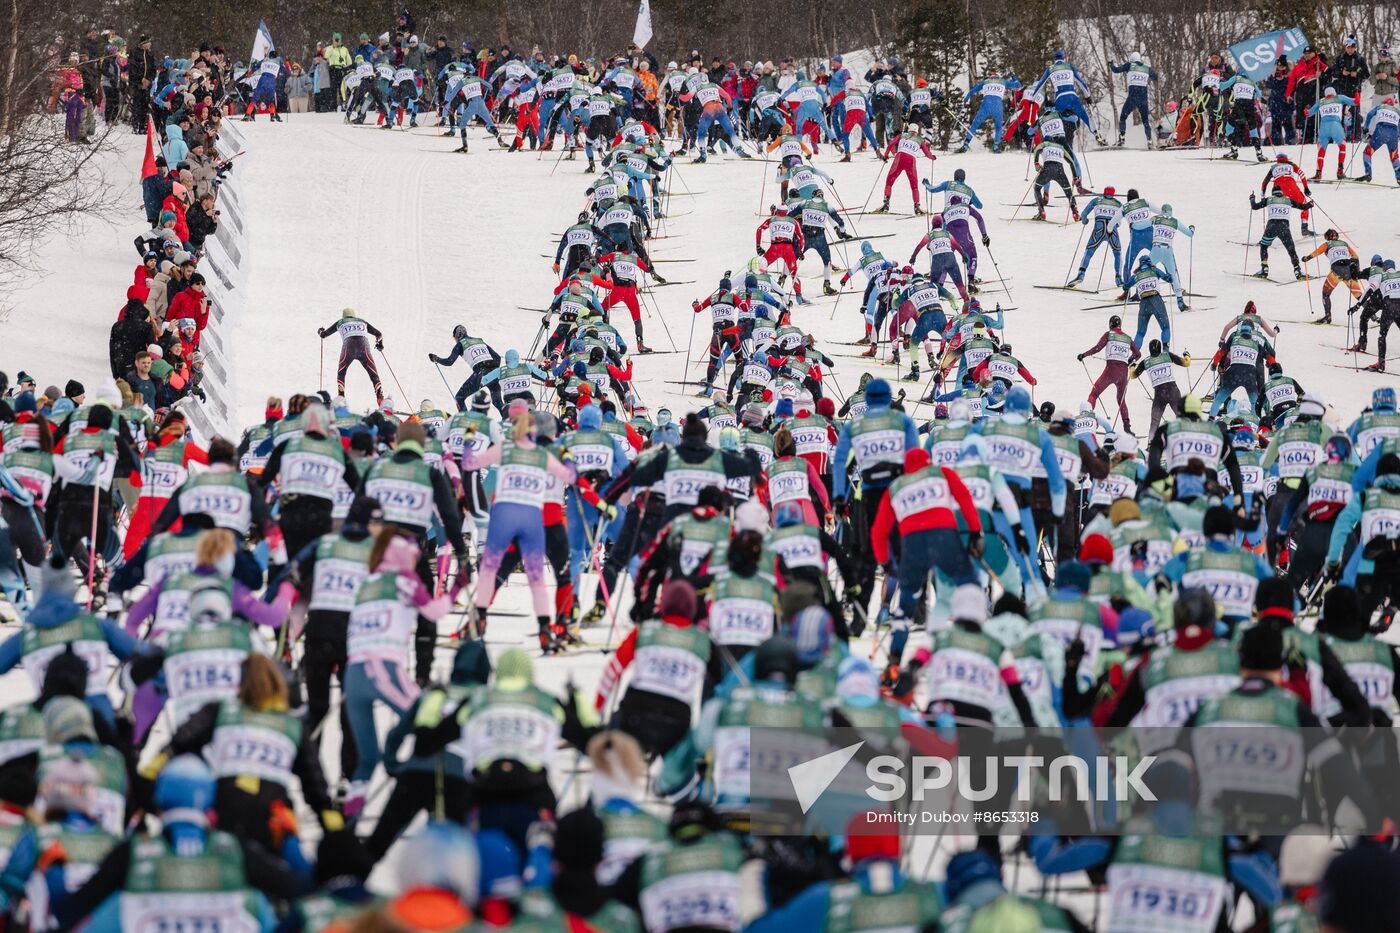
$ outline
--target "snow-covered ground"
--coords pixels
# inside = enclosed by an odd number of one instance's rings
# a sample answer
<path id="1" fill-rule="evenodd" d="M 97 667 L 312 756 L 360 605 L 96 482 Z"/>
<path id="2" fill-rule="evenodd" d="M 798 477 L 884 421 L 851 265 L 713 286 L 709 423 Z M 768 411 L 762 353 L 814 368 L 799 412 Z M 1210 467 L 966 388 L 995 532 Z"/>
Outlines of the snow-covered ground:
<path id="1" fill-rule="evenodd" d="M 498 348 L 528 350 L 546 304 L 556 280 L 550 268 L 559 233 L 576 217 L 591 179 L 581 161 L 557 161 L 557 153 L 505 153 L 477 130 L 465 156 L 431 127 L 402 132 L 347 126 L 336 115 L 289 115 L 283 124 L 239 124 L 248 150 L 236 168 L 248 240 L 240 270 L 245 304 L 223 324 L 226 356 L 237 375 L 230 415 L 239 426 L 261 420 L 265 397 L 334 386 L 335 339 L 320 343 L 315 332 L 351 306 L 385 334 L 383 379 L 402 410 L 426 398 L 446 408 L 465 370 L 459 365 L 441 379 L 426 354 L 450 349 L 452 327 L 460 322 Z M 1136 188 L 1153 203 L 1171 203 L 1183 224 L 1196 224 L 1196 238 L 1178 240 L 1177 265 L 1198 297 L 1190 314 L 1173 314 L 1174 348 L 1194 354 L 1193 380 L 1215 347 L 1223 324 L 1253 298 L 1267 317 L 1283 326 L 1276 346 L 1287 371 L 1332 405 L 1332 423 L 1346 425 L 1386 377 L 1347 371 L 1345 299 L 1338 295 L 1332 328 L 1299 323 L 1320 314 L 1320 281 L 1263 283 L 1240 276 L 1257 268 L 1257 249 L 1240 245 L 1261 229 L 1246 203 L 1268 166 L 1205 160 L 1206 152 L 1090 151 L 1086 160 L 1092 187 Z M 1114 309 L 1083 310 L 1112 296 L 1034 289 L 1063 283 L 1072 273 L 1082 226 L 1030 222 L 1026 155 L 975 153 L 920 161 L 919 170 L 940 181 L 962 166 L 983 200 L 995 267 L 983 255 L 984 305 L 1009 304 L 1005 336 L 1038 381 L 1034 398 L 1072 407 L 1085 398 L 1093 376 L 1072 359 L 1096 341 Z M 689 342 L 692 378 L 701 375 L 709 320 L 692 315 L 689 302 L 710 293 L 725 270 L 740 270 L 753 254 L 753 230 L 777 195 L 773 164 L 725 157 L 700 166 L 679 161 L 671 176 L 671 215 L 650 247 L 665 277 L 685 282 L 655 289 L 647 299 L 646 342 L 670 354 L 636 357 L 635 385 L 652 411 L 666 403 L 679 415 L 697 405 L 682 380 Z M 111 223 L 94 222 L 45 246 L 34 286 L 8 298 L 14 310 L 0 326 L 0 368 L 32 372 L 42 386 L 74 376 L 93 386 L 111 383 L 106 374 L 106 336 L 137 260 L 130 239 L 143 229 L 139 195 L 140 137 L 123 136 L 109 172 L 132 209 Z M 1384 188 L 1317 183 L 1317 227 L 1340 226 L 1365 261 L 1394 244 L 1394 183 L 1380 162 Z M 861 336 L 858 279 L 838 298 L 822 298 L 815 260 L 803 265 L 804 288 L 814 302 L 793 315 L 836 360 L 836 388 L 851 390 L 864 370 L 894 377 L 893 367 L 868 365 L 843 343 Z M 845 165 L 826 147 L 815 162 L 835 177 L 838 203 L 853 211 L 876 206 L 885 166 L 866 153 Z M 865 235 L 894 234 L 874 244 L 890 258 L 905 260 L 926 228 L 923 217 L 850 216 L 851 228 Z M 505 590 L 492 617 L 492 648 L 531 643 L 534 625 L 522 583 Z M 590 693 L 605 657 L 595 651 L 535 662 L 543 683 L 559 689 L 570 678 Z M 362 370 L 354 369 L 347 388 L 351 405 L 364 408 L 374 399 Z M 1151 402 L 1140 384 L 1128 393 L 1134 422 L 1145 431 Z M 29 689 L 22 673 L 0 680 L 0 696 L 14 699 Z M 909 188 L 903 178 L 894 192 L 895 211 L 910 211 Z M 1287 256 L 1277 245 L 1271 255 L 1276 280 L 1288 273 Z M 1056 191 L 1050 217 L 1065 221 L 1067 208 Z M 1097 256 L 1087 284 L 1096 284 L 1102 261 Z M 589 635 L 601 646 L 609 635 L 605 628 Z M 624 311 L 616 324 L 630 342 Z M 855 243 L 837 251 L 854 259 Z M 999 271 L 1009 291 L 996 291 Z M 1123 311 L 1129 329 L 1137 312 Z"/>

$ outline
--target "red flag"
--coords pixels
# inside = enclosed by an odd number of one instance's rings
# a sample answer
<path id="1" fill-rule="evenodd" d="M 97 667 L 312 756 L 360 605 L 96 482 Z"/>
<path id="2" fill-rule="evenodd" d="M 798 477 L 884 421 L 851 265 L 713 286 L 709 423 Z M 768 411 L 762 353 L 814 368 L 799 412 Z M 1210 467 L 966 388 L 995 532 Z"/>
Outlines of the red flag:
<path id="1" fill-rule="evenodd" d="M 157 174 L 155 139 L 155 131 L 153 119 L 148 113 L 146 133 L 146 143 L 141 176 L 143 180 Z"/>

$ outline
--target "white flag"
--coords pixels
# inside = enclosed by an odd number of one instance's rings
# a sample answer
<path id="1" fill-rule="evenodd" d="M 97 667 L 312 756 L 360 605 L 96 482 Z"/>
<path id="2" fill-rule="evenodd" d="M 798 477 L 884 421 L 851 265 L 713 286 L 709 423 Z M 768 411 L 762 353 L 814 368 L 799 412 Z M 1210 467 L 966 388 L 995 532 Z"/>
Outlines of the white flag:
<path id="1" fill-rule="evenodd" d="M 249 61 L 257 61 L 267 56 L 268 52 L 274 49 L 270 33 L 264 21 L 260 20 L 255 37 Z"/>
<path id="2" fill-rule="evenodd" d="M 640 48 L 645 48 L 653 36 L 650 5 L 649 0 L 640 0 L 633 40 L 634 44 Z"/>

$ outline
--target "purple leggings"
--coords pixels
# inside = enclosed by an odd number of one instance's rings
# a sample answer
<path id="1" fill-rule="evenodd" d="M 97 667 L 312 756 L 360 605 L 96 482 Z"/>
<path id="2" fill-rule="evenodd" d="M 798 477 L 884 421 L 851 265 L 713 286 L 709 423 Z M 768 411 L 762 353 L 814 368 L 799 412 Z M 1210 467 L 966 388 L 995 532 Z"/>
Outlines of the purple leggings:
<path id="1" fill-rule="evenodd" d="M 475 600 L 478 607 L 489 607 L 495 595 L 496 574 L 511 543 L 517 544 L 530 588 L 536 616 L 546 616 L 551 613 L 544 583 L 545 531 L 541 509 L 517 503 L 497 503 L 492 506 L 477 584 Z"/>
<path id="2" fill-rule="evenodd" d="M 970 231 L 968 221 L 963 219 L 950 221 L 947 225 L 947 230 L 962 249 L 967 260 L 969 278 L 975 277 L 978 265 L 977 251 L 975 243 Z"/>

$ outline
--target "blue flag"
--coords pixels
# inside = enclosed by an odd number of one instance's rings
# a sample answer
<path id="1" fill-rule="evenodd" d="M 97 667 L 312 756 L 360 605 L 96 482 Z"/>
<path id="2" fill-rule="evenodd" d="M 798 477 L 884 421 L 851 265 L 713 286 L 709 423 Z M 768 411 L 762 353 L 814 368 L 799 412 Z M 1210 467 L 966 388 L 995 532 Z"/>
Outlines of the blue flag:
<path id="1" fill-rule="evenodd" d="M 1294 28 L 1260 34 L 1231 46 L 1228 51 L 1236 64 L 1237 71 L 1254 81 L 1261 81 L 1269 76 L 1278 58 L 1286 56 L 1291 64 L 1297 62 L 1308 43 L 1302 29 Z"/>

